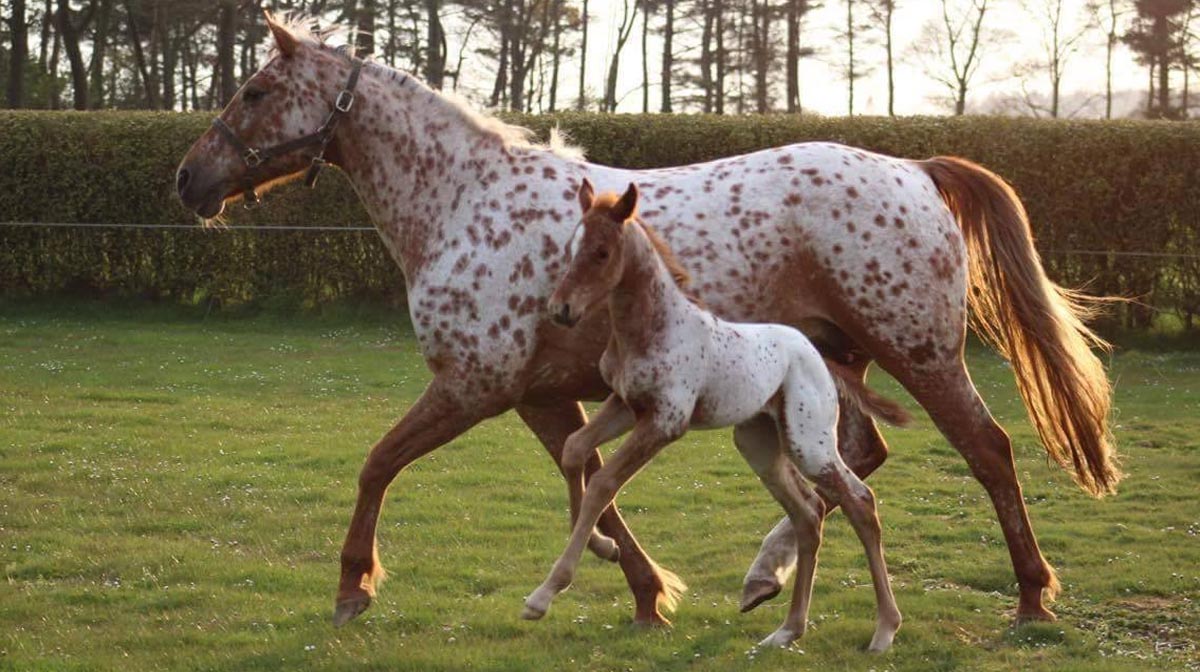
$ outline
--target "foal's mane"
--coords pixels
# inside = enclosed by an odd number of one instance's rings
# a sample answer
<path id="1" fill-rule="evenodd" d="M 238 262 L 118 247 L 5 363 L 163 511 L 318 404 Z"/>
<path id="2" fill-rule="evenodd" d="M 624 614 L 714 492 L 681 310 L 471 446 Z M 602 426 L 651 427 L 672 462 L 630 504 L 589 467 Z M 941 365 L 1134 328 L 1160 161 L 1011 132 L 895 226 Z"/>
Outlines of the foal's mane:
<path id="1" fill-rule="evenodd" d="M 631 224 L 639 226 L 668 271 L 676 285 L 691 302 L 703 308 L 703 304 L 693 292 L 690 276 L 671 248 L 652 226 L 646 223 L 635 213 L 633 217 L 625 223 L 626 227 Z M 605 192 L 594 197 L 591 209 L 604 211 L 611 210 L 620 198 L 618 194 L 610 192 Z"/>
<path id="2" fill-rule="evenodd" d="M 583 149 L 571 143 L 568 135 L 557 127 L 550 129 L 547 143 L 536 141 L 534 131 L 525 127 L 508 123 L 494 116 L 478 111 L 463 97 L 453 91 L 435 91 L 410 74 L 396 69 L 366 57 L 365 68 L 379 73 L 402 86 L 411 82 L 428 94 L 439 97 L 446 102 L 454 113 L 471 128 L 498 139 L 505 148 L 528 149 L 546 151 L 567 159 L 583 160 L 584 154 Z M 276 18 L 276 22 L 288 29 L 293 35 L 310 46 L 335 54 L 348 61 L 356 56 L 354 46 L 356 31 L 339 26 L 321 27 L 317 19 L 298 13 L 290 13 Z M 347 38 L 349 43 L 334 47 L 329 43 L 332 38 Z"/>

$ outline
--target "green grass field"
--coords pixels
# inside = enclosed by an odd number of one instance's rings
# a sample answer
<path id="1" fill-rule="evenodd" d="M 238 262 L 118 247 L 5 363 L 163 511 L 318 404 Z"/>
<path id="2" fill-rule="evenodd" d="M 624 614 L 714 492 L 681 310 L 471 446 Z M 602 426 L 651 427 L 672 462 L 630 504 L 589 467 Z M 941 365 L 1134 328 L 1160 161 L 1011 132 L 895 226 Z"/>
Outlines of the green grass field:
<path id="1" fill-rule="evenodd" d="M 993 410 L 1013 433 L 1026 497 L 1045 552 L 1064 582 L 1057 623 L 1009 628 L 1015 601 L 1014 579 L 998 525 L 982 489 L 922 414 L 910 430 L 886 430 L 893 455 L 871 482 L 879 497 L 889 560 L 905 624 L 892 651 L 880 657 L 863 652 L 872 630 L 873 600 L 861 547 L 840 514 L 828 523 L 808 635 L 790 651 L 752 651 L 752 645 L 778 625 L 787 604 L 781 598 L 746 616 L 736 613 L 742 576 L 779 511 L 732 448 L 727 432 L 693 433 L 670 448 L 626 489 L 620 500 L 630 524 L 653 556 L 691 585 L 669 631 L 632 627 L 631 599 L 617 568 L 586 555 L 575 584 L 540 623 L 518 620 L 523 596 L 539 584 L 567 537 L 566 491 L 551 462 L 513 413 L 488 422 L 404 472 L 392 488 L 379 532 L 381 556 L 391 575 L 372 610 L 340 631 L 329 626 L 340 548 L 364 452 L 413 401 L 429 378 L 402 316 L 340 314 L 335 317 L 204 316 L 165 309 L 118 309 L 84 305 L 0 308 L 0 669 L 320 669 L 699 670 L 1200 669 L 1200 352 L 1123 351 L 1111 361 L 1117 388 L 1116 431 L 1128 476 L 1118 496 L 1098 502 L 1083 495 L 1037 446 L 1003 362 L 988 352 L 972 351 L 972 372 Z M 875 382 L 893 396 L 901 394 L 890 379 Z"/>

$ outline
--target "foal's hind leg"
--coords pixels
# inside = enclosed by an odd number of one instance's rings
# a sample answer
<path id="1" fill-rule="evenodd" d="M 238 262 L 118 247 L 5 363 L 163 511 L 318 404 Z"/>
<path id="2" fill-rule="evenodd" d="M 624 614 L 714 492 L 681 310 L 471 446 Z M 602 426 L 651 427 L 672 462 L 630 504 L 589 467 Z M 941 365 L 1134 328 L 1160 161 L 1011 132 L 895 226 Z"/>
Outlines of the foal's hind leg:
<path id="1" fill-rule="evenodd" d="M 785 621 L 777 630 L 760 642 L 759 646 L 786 647 L 804 634 L 806 628 L 825 509 L 823 502 L 797 475 L 794 468 L 782 449 L 775 420 L 767 415 L 761 415 L 735 427 L 734 440 L 737 448 L 767 489 L 785 510 L 793 532 L 792 547 L 796 550 L 792 560 L 798 566 L 792 601 Z"/>
<path id="2" fill-rule="evenodd" d="M 837 452 L 835 421 L 836 406 L 831 405 L 827 414 L 822 402 L 809 396 L 806 400 L 794 378 L 784 397 L 781 421 L 786 447 L 799 469 L 814 482 L 824 498 L 841 506 L 865 549 L 872 578 L 877 605 L 877 624 L 869 649 L 878 652 L 889 648 L 901 623 L 901 617 L 892 592 L 883 551 L 881 529 L 872 492 L 842 461 Z M 811 407 L 801 411 L 798 402 L 802 399 Z"/>
<path id="3" fill-rule="evenodd" d="M 795 567 L 796 558 L 795 535 L 790 519 L 784 516 L 763 540 L 759 552 L 746 574 L 740 608 L 742 612 L 747 612 L 779 594 Z M 864 480 L 876 469 L 883 464 L 888 454 L 888 448 L 874 419 L 852 403 L 842 400 L 840 404 L 838 428 L 838 448 L 843 460 L 854 473 Z M 850 366 L 865 377 L 870 360 L 862 357 Z M 800 475 L 790 462 L 785 466 L 795 479 Z M 832 502 L 825 501 L 827 511 L 836 507 Z"/>

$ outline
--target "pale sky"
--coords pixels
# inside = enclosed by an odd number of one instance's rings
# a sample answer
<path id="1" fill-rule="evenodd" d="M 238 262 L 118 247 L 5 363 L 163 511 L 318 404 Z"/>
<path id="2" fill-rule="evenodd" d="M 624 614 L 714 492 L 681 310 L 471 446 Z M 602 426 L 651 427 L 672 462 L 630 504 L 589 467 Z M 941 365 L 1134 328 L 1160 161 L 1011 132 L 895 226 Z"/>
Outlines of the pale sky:
<path id="1" fill-rule="evenodd" d="M 972 84 L 968 107 L 986 104 L 989 98 L 1020 93 L 1023 78 L 1013 74 L 1018 62 L 1042 58 L 1042 24 L 1023 9 L 1020 0 L 992 0 L 984 30 L 995 37 L 986 42 L 983 64 Z M 845 20 L 844 4 L 839 0 L 827 0 L 827 7 L 807 15 L 802 39 L 819 51 L 815 56 L 801 62 L 801 92 L 803 108 L 826 115 L 844 115 L 847 111 L 846 83 L 842 75 L 846 50 L 836 36 Z M 950 111 L 946 104 L 935 99 L 947 90 L 926 75 L 914 45 L 928 21 L 941 21 L 941 0 L 900 0 L 894 21 L 897 114 L 936 114 Z M 587 84 L 594 94 L 600 94 L 621 13 L 622 0 L 591 0 Z M 1104 90 L 1104 35 L 1093 29 L 1082 38 L 1080 49 L 1067 64 L 1063 86 L 1063 98 L 1076 91 L 1102 95 Z M 875 36 L 871 44 L 859 44 L 857 60 L 874 70 L 856 82 L 856 114 L 886 114 L 886 72 L 881 39 Z M 641 17 L 622 53 L 618 84 L 619 112 L 641 112 L 641 64 L 640 45 Z M 1122 45 L 1114 57 L 1114 89 L 1145 89 L 1145 74 Z M 571 105 L 578 90 L 578 57 L 568 60 L 560 77 L 560 107 Z M 486 63 L 467 58 L 469 71 L 463 81 L 475 89 L 466 92 L 473 98 L 490 85 L 492 74 Z M 650 95 L 651 111 L 659 108 L 658 74 L 661 68 L 661 41 L 652 35 L 648 49 L 652 85 Z M 1069 30 L 1077 30 L 1084 18 L 1084 0 L 1065 0 L 1063 17 Z M 1024 77 L 1026 90 L 1046 91 L 1046 76 L 1039 72 Z M 691 35 L 677 37 L 676 59 L 683 58 L 680 48 L 696 40 L 696 31 Z M 676 18 L 676 31 L 688 30 L 690 26 Z M 782 37 L 785 27 L 781 21 L 771 27 Z M 951 5 L 965 6 L 970 0 L 951 0 Z M 1064 105 L 1064 115 L 1072 112 L 1078 105 Z M 452 60 L 459 46 L 450 44 Z M 858 10 L 865 22 L 866 8 Z"/>

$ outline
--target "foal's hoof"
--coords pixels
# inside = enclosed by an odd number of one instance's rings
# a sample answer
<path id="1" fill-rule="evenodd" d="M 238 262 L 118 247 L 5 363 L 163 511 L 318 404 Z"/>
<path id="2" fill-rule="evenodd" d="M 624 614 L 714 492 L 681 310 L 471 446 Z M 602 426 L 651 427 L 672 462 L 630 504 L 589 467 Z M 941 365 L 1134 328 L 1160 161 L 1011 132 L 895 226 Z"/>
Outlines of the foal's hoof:
<path id="1" fill-rule="evenodd" d="M 782 586 L 777 581 L 762 579 L 756 579 L 745 582 L 740 607 L 740 612 L 745 613 L 751 611 L 763 603 L 775 597 L 781 592 Z"/>
<path id="2" fill-rule="evenodd" d="M 800 633 L 796 633 L 788 629 L 781 627 L 766 638 L 757 644 L 757 648 L 787 648 L 800 637 Z"/>
<path id="3" fill-rule="evenodd" d="M 546 610 L 538 608 L 526 603 L 522 611 L 521 616 L 523 620 L 539 620 L 545 615 Z"/>
<path id="4" fill-rule="evenodd" d="M 361 596 L 342 600 L 337 602 L 333 618 L 333 626 L 339 627 L 352 620 L 362 613 L 370 606 L 371 600 L 370 596 Z"/>

